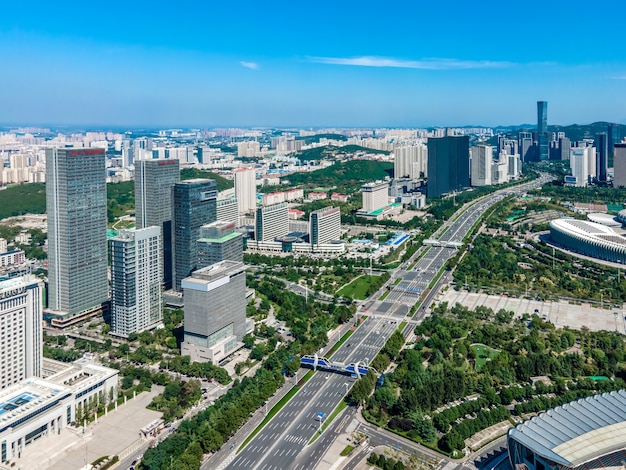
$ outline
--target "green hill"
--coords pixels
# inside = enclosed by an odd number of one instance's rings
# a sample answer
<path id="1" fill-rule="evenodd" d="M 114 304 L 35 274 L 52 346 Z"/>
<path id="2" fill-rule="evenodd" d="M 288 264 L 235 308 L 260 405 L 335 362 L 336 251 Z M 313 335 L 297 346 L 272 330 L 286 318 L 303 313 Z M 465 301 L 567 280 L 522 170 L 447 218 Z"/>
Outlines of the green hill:
<path id="1" fill-rule="evenodd" d="M 386 155 L 390 153 L 382 150 L 371 149 L 356 145 L 348 145 L 340 147 L 330 145 L 303 150 L 293 155 L 303 161 L 327 159 L 341 157 L 346 157 L 361 152 L 372 154 L 382 154 Z"/>
<path id="2" fill-rule="evenodd" d="M 347 137 L 341 134 L 328 133 L 326 134 L 319 134 L 311 136 L 297 137 L 296 136 L 296 140 L 303 140 L 305 145 L 308 145 L 312 143 L 317 143 L 323 138 L 331 140 L 346 141 Z"/>
<path id="3" fill-rule="evenodd" d="M 0 191 L 0 219 L 29 213 L 34 214 L 43 214 L 46 210 L 46 204 L 45 183 L 31 183 L 30 184 L 14 185 Z M 129 181 L 118 183 L 107 183 L 107 199 L 108 217 L 110 222 L 122 215 L 130 213 L 134 210 L 134 181 Z M 181 174 L 181 180 L 196 178 L 206 178 L 215 179 L 219 192 L 233 187 L 233 182 L 213 173 L 196 169 L 182 169 Z"/>
<path id="4" fill-rule="evenodd" d="M 223 191 L 231 188 L 235 185 L 233 182 L 218 175 L 214 173 L 207 171 L 201 170 L 194 168 L 186 168 L 181 170 L 181 180 L 186 180 L 196 178 L 207 178 L 212 179 L 216 181 L 218 191 Z"/>
<path id="5" fill-rule="evenodd" d="M 45 213 L 46 207 L 46 201 L 45 184 L 41 183 L 32 183 L 12 186 L 0 191 L 0 219 L 13 216 L 22 215 L 28 213 L 37 214 L 41 214 Z"/>
<path id="6" fill-rule="evenodd" d="M 337 187 L 339 191 L 353 192 L 358 191 L 361 185 L 366 182 L 377 180 L 381 180 L 388 176 L 391 176 L 393 169 L 393 164 L 388 162 L 381 162 L 369 160 L 353 160 L 345 162 L 340 162 L 323 169 L 305 173 L 295 173 L 287 177 L 291 185 L 299 185 L 331 187 Z"/>

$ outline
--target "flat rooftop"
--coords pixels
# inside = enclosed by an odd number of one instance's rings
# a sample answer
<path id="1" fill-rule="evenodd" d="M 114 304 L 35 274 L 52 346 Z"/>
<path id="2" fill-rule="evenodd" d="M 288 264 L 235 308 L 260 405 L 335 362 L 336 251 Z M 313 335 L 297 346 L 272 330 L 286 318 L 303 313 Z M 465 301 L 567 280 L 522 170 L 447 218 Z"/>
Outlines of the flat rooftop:
<path id="1" fill-rule="evenodd" d="M 37 378 L 30 378 L 6 388 L 0 391 L 0 432 L 17 425 L 16 421 L 44 407 L 54 406 L 54 403 L 71 395 L 71 391 L 66 387 L 59 385 Z"/>

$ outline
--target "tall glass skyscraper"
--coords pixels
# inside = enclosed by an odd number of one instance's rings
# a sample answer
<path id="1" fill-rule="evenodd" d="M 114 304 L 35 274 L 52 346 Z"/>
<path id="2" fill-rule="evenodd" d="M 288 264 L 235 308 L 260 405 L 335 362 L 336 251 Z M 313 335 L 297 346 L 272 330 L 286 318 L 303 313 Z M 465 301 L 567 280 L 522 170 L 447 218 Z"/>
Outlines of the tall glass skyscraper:
<path id="1" fill-rule="evenodd" d="M 470 186 L 469 143 L 469 136 L 447 136 L 440 138 L 429 138 L 427 142 L 428 152 L 428 179 L 427 194 L 429 198 L 438 197 L 449 192 L 461 190 Z"/>
<path id="2" fill-rule="evenodd" d="M 161 227 L 162 235 L 162 264 L 163 284 L 165 289 L 170 289 L 172 285 L 172 186 L 180 180 L 180 174 L 179 159 L 149 159 L 149 160 L 135 160 L 135 189 L 136 225 L 138 229 L 153 226 Z"/>
<path id="3" fill-rule="evenodd" d="M 200 228 L 204 225 L 216 221 L 217 191 L 217 186 L 214 180 L 206 179 L 191 179 L 174 184 L 172 188 L 172 204 L 173 210 L 172 233 L 173 250 L 172 254 L 173 262 L 173 288 L 180 292 L 182 279 L 186 278 L 197 268 L 198 254 L 198 241 L 201 237 Z"/>
<path id="4" fill-rule="evenodd" d="M 70 148 L 46 149 L 46 196 L 47 206 L 49 282 L 48 291 L 49 298 L 46 318 L 54 326 L 65 327 L 101 310 L 108 297 L 107 260 L 107 204 L 105 172 L 105 153 L 103 149 Z"/>
<path id="5" fill-rule="evenodd" d="M 538 118 L 537 129 L 537 141 L 540 161 L 544 161 L 549 159 L 549 146 L 547 116 L 547 111 L 548 105 L 547 101 L 537 101 L 537 114 Z"/>

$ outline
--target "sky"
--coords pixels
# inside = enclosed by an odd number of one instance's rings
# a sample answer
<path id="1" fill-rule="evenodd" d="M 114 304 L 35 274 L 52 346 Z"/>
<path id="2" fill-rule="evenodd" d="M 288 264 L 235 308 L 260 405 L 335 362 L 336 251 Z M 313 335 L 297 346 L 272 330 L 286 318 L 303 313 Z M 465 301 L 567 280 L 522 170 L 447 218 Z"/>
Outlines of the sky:
<path id="1" fill-rule="evenodd" d="M 626 1 L 610 0 L 600 3 L 548 0 L 519 2 L 482 0 L 328 1 L 207 1 L 145 2 L 141 0 L 95 2 L 37 1 L 4 3 L 0 17 L 0 124 L 135 127 L 416 127 L 477 125 L 490 126 L 536 123 L 536 100 L 548 101 L 548 124 L 580 124 L 601 121 L 626 123 L 626 42 L 623 31 Z"/>

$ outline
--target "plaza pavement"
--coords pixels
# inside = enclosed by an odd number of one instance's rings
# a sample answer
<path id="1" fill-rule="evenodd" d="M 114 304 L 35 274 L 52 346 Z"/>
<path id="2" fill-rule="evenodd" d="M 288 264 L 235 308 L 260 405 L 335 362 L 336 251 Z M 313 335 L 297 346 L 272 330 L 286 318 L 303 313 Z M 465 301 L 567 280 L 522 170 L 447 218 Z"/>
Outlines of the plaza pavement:
<path id="1" fill-rule="evenodd" d="M 470 309 L 474 309 L 478 306 L 485 306 L 490 308 L 495 312 L 503 309 L 515 312 L 515 317 L 521 317 L 524 313 L 533 314 L 537 310 L 540 315 L 560 329 L 566 326 L 579 331 L 584 325 L 592 331 L 616 331 L 626 335 L 626 313 L 623 308 L 599 308 L 588 303 L 572 304 L 565 300 L 555 301 L 538 301 L 530 299 L 493 295 L 448 289 L 445 293 L 439 295 L 436 303 L 447 302 L 449 307 L 458 303 Z"/>
<path id="2" fill-rule="evenodd" d="M 152 421 L 161 417 L 161 412 L 145 409 L 154 396 L 163 392 L 163 387 L 153 385 L 152 390 L 138 395 L 105 416 L 99 418 L 97 423 L 88 424 L 84 436 L 81 431 L 67 428 L 61 430 L 61 434 L 41 438 L 38 442 L 27 447 L 23 453 L 21 458 L 16 460 L 15 470 L 38 469 L 77 470 L 101 457 L 106 455 L 111 456 L 119 454 L 140 439 L 140 429 Z"/>

